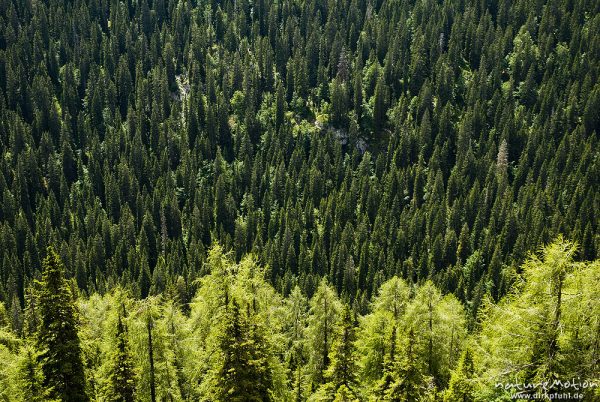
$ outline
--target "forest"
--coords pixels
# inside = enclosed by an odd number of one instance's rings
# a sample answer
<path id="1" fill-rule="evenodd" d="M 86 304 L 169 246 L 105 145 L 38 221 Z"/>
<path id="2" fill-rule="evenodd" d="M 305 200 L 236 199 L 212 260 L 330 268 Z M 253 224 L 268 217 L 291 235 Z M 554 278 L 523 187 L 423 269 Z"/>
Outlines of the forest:
<path id="1" fill-rule="evenodd" d="M 570 400 L 600 401 L 600 82 L 600 1 L 591 0 L 0 0 L 0 397 L 0 401 L 476 401 L 549 400 L 568 392 Z"/>

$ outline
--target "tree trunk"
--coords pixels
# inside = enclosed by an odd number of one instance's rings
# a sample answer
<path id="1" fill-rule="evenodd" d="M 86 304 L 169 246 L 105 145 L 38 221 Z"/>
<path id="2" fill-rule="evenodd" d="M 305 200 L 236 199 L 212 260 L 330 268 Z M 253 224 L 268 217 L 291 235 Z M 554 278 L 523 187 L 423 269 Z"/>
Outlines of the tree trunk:
<path id="1" fill-rule="evenodd" d="M 153 349 L 152 336 L 153 322 L 151 317 L 149 316 L 147 321 L 148 339 L 149 360 L 150 366 L 150 390 L 151 402 L 156 402 L 156 394 L 155 373 L 154 364 Z"/>

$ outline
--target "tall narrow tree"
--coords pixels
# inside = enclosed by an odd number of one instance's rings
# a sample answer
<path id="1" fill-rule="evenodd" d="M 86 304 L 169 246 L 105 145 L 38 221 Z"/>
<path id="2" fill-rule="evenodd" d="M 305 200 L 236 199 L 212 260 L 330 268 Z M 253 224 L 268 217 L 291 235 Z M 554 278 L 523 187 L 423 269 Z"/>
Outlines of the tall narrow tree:
<path id="1" fill-rule="evenodd" d="M 42 402 L 47 401 L 49 392 L 43 387 L 43 376 L 38 359 L 38 353 L 28 345 L 24 349 L 18 366 L 19 376 L 20 377 L 18 387 L 21 393 L 20 397 L 25 401 L 36 402 Z"/>
<path id="2" fill-rule="evenodd" d="M 217 384 L 214 397 L 216 401 L 229 401 L 233 402 L 252 401 L 272 401 L 272 373 L 269 365 L 265 348 L 265 340 L 260 333 L 260 328 L 256 325 L 251 325 L 248 321 L 249 317 L 244 317 L 235 300 L 227 311 L 226 321 L 223 335 L 220 340 L 220 345 L 223 356 L 222 363 L 218 370 Z"/>
<path id="3" fill-rule="evenodd" d="M 109 380 L 109 395 L 108 400 L 115 402 L 133 402 L 135 399 L 135 375 L 132 358 L 127 340 L 127 328 L 123 321 L 121 314 L 118 315 L 116 338 L 117 343 L 113 357 L 112 370 Z"/>
<path id="4" fill-rule="evenodd" d="M 39 356 L 44 376 L 44 386 L 49 389 L 51 398 L 60 399 L 65 402 L 85 402 L 89 400 L 85 390 L 85 381 L 84 368 L 81 355 L 81 347 L 78 332 L 78 313 L 69 283 L 65 278 L 65 268 L 56 252 L 52 247 L 48 247 L 46 257 L 43 262 L 42 280 L 39 282 L 38 305 L 41 320 L 37 333 L 37 347 L 41 352 Z"/>
<path id="5" fill-rule="evenodd" d="M 449 383 L 448 389 L 444 392 L 444 402 L 471 402 L 475 400 L 474 391 L 474 383 L 473 379 L 474 373 L 474 366 L 472 354 L 467 347 L 463 353 L 457 367 L 452 373 Z"/>
<path id="6" fill-rule="evenodd" d="M 325 375 L 327 382 L 321 389 L 320 392 L 326 399 L 328 396 L 336 399 L 342 395 L 345 397 L 340 400 L 355 400 L 357 396 L 358 381 L 357 380 L 357 368 L 355 362 L 354 350 L 355 334 L 353 319 L 350 309 L 346 306 L 343 313 L 341 322 L 339 326 L 337 336 L 332 346 L 330 357 L 331 363 Z"/>

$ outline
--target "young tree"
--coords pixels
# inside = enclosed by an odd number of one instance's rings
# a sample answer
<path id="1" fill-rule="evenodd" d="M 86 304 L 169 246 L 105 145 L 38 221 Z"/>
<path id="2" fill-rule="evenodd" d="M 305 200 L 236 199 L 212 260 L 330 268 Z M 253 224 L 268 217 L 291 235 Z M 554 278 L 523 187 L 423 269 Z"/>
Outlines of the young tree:
<path id="1" fill-rule="evenodd" d="M 24 401 L 39 402 L 48 402 L 50 391 L 43 386 L 44 378 L 38 359 L 38 352 L 31 347 L 27 346 L 22 350 L 22 356 L 18 366 L 20 379 L 19 384 L 19 388 L 21 392 L 21 397 Z"/>
<path id="2" fill-rule="evenodd" d="M 427 377 L 421 372 L 414 349 L 415 343 L 415 336 L 414 331 L 411 327 L 408 334 L 405 350 L 399 359 L 393 363 L 392 378 L 394 382 L 387 380 L 382 383 L 383 386 L 380 392 L 384 401 L 398 401 L 415 402 L 420 400 L 427 392 L 431 377 Z"/>
<path id="3" fill-rule="evenodd" d="M 154 349 L 153 336 L 154 324 L 154 320 L 151 314 L 147 312 L 146 323 L 148 346 L 149 375 L 149 379 L 150 395 L 151 402 L 156 402 L 156 373 L 155 368 Z"/>
<path id="4" fill-rule="evenodd" d="M 286 300 L 286 316 L 284 320 L 284 333 L 286 341 L 287 353 L 286 359 L 288 368 L 290 371 L 290 384 L 293 389 L 296 401 L 302 401 L 305 389 L 305 368 L 308 352 L 306 342 L 306 329 L 308 313 L 308 300 L 302 293 L 299 287 L 296 286 Z"/>

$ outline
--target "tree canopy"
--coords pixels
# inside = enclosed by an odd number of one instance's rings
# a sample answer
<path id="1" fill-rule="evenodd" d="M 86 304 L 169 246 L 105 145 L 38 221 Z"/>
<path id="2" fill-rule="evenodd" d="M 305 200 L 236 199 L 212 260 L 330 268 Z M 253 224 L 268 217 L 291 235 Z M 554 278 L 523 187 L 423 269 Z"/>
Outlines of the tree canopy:
<path id="1" fill-rule="evenodd" d="M 534 383 L 572 378 L 598 380 L 598 261 L 600 257 L 600 62 L 600 2 L 592 0 L 415 1 L 411 0 L 0 0 L 0 361 L 0 400 L 277 400 L 504 400 L 515 396 L 495 383 Z M 600 398 L 594 387 L 582 391 L 585 398 Z"/>

